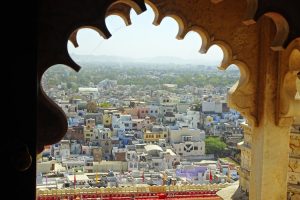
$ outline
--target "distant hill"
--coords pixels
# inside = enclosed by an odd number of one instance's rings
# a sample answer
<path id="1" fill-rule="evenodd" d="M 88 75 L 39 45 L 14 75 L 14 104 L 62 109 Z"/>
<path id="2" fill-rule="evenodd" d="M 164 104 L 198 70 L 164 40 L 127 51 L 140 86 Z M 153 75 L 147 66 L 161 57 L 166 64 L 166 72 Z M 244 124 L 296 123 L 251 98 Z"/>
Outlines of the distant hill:
<path id="1" fill-rule="evenodd" d="M 176 57 L 162 56 L 155 57 L 137 58 L 131 58 L 118 56 L 98 55 L 87 55 L 71 54 L 71 56 L 74 60 L 75 61 L 81 63 L 79 62 L 91 63 L 89 62 L 95 63 L 93 62 L 102 63 L 140 63 L 161 64 L 180 64 L 201 65 L 205 65 L 209 67 L 211 66 L 204 64 L 205 63 L 201 60 L 190 60 Z M 215 68 L 217 66 L 215 65 L 211 67 Z"/>

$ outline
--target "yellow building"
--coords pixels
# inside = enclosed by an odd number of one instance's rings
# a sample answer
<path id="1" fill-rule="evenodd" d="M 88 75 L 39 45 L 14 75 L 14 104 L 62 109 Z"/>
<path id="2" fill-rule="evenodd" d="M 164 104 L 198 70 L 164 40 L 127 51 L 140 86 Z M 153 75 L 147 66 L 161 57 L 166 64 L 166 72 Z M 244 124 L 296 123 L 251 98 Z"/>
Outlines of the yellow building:
<path id="1" fill-rule="evenodd" d="M 168 133 L 166 129 L 162 128 L 157 128 L 157 129 L 153 127 L 152 130 L 144 130 L 144 141 L 147 142 L 158 142 L 160 138 L 161 139 L 167 139 L 168 135 Z"/>
<path id="2" fill-rule="evenodd" d="M 112 114 L 106 111 L 104 111 L 102 125 L 103 123 L 104 127 L 111 127 L 112 123 Z"/>
<path id="3" fill-rule="evenodd" d="M 89 128 L 88 126 L 84 126 L 84 140 L 86 141 L 90 141 L 93 136 L 94 132 L 93 129 Z"/>

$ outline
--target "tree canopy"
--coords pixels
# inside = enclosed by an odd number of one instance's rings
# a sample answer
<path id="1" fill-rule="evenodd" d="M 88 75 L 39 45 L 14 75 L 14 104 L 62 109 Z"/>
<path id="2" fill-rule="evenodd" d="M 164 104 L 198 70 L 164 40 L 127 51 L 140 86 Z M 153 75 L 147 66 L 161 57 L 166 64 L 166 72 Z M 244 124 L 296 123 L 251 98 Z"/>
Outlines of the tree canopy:
<path id="1" fill-rule="evenodd" d="M 213 154 L 217 157 L 219 157 L 223 155 L 223 153 L 225 153 L 226 144 L 225 143 L 221 141 L 219 137 L 207 137 L 205 140 L 205 144 L 206 154 Z"/>
<path id="2" fill-rule="evenodd" d="M 112 107 L 112 106 L 113 105 L 108 102 L 103 102 L 99 104 L 99 107 L 103 108 L 107 108 Z"/>

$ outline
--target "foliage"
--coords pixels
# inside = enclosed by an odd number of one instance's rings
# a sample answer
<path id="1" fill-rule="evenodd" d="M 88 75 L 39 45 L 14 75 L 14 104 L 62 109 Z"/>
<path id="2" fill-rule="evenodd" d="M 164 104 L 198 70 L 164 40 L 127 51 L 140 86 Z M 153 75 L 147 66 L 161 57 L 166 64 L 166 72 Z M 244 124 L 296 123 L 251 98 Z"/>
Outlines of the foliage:
<path id="1" fill-rule="evenodd" d="M 226 145 L 225 143 L 221 141 L 219 137 L 207 137 L 205 140 L 205 144 L 206 154 L 213 154 L 217 157 L 218 157 L 222 156 L 225 151 Z"/>
<path id="2" fill-rule="evenodd" d="M 104 103 L 100 103 L 99 107 L 104 108 L 108 108 L 113 106 L 111 104 L 107 102 L 102 102 Z"/>
<path id="3" fill-rule="evenodd" d="M 164 84 L 177 84 L 179 88 L 188 85 L 200 87 L 207 85 L 211 85 L 215 87 L 220 86 L 232 86 L 238 79 L 239 75 L 238 71 L 219 71 L 216 69 L 206 69 L 200 66 L 189 67 L 184 65 L 176 66 L 171 65 L 153 66 L 153 64 L 126 64 L 122 67 L 119 67 L 114 64 L 104 63 L 100 64 L 89 62 L 91 63 L 82 63 L 83 67 L 79 73 L 73 71 L 63 66 L 57 66 L 49 69 L 45 74 L 45 79 L 47 79 L 47 83 L 50 87 L 54 87 L 61 83 L 62 81 L 67 83 L 67 89 L 73 89 L 80 87 L 85 87 L 92 83 L 96 85 L 103 80 L 107 79 L 112 80 L 117 80 L 119 85 L 129 85 L 152 86 L 156 86 Z"/>

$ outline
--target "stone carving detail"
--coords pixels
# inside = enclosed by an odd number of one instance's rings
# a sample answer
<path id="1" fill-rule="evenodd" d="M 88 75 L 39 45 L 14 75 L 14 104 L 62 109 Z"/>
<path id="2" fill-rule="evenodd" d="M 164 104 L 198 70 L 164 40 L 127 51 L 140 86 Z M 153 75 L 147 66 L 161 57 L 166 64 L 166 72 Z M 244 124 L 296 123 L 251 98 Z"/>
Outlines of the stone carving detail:
<path id="1" fill-rule="evenodd" d="M 241 167 L 249 171 L 250 170 L 251 162 L 251 150 L 247 148 L 246 148 L 242 150 L 242 158 Z"/>
<path id="2" fill-rule="evenodd" d="M 296 184 L 300 183 L 300 160 L 296 158 L 292 158 L 290 157 L 288 168 L 288 182 L 292 184 Z"/>
<path id="3" fill-rule="evenodd" d="M 300 156 L 300 134 L 295 134 L 291 133 L 290 138 L 290 155 L 294 156 L 298 156 L 296 155 Z"/>
<path id="4" fill-rule="evenodd" d="M 251 159 L 251 145 L 252 141 L 251 128 L 248 124 L 242 124 L 242 125 L 244 132 L 244 140 L 243 142 L 238 144 L 238 147 L 241 151 L 241 164 L 239 172 L 240 176 L 240 185 L 243 191 L 249 191 L 249 187 L 250 183 L 249 181 L 250 179 Z"/>
<path id="5" fill-rule="evenodd" d="M 280 81 L 279 88 L 280 86 L 279 92 L 277 120 L 279 125 L 284 125 L 285 122 L 289 123 L 293 122 L 293 116 L 300 116 L 300 99 L 295 98 L 300 84 L 298 80 L 297 74 L 300 70 L 300 38 L 297 38 L 290 43 L 285 51 L 283 51 L 281 58 L 281 74 L 279 81 Z"/>

